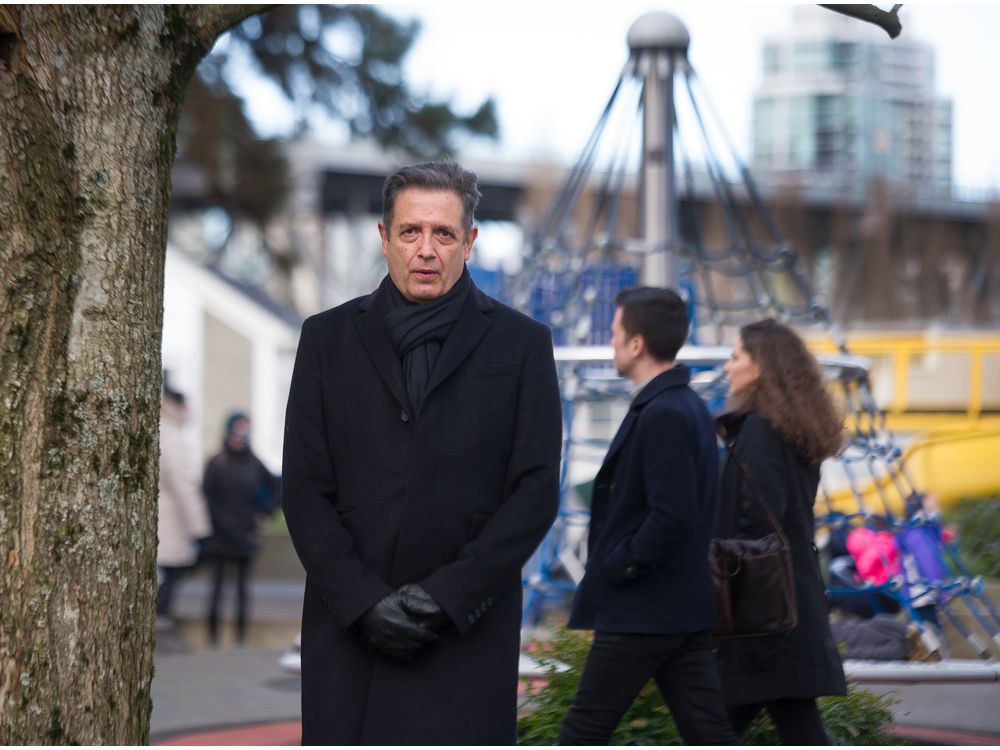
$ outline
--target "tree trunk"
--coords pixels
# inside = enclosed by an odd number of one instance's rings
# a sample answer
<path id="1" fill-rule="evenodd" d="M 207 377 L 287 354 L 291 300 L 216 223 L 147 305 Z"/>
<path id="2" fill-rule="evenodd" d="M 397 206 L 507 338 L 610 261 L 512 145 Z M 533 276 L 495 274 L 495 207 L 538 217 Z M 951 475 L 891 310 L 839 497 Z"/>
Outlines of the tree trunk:
<path id="1" fill-rule="evenodd" d="M 154 628 L 158 430 L 163 269 L 175 127 L 183 90 L 196 65 L 222 29 L 259 8 L 168 6 L 6 6 L 0 6 L 0 744 L 145 744 L 148 740 Z"/>

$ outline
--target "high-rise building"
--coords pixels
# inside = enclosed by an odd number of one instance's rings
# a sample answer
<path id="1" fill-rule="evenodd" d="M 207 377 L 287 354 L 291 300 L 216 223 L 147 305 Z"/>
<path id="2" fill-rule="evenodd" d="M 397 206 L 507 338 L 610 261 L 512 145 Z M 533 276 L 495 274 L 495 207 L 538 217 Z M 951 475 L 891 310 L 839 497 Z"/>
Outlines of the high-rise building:
<path id="1" fill-rule="evenodd" d="M 907 31 L 893 41 L 879 28 L 816 6 L 795 6 L 791 31 L 766 37 L 763 48 L 763 78 L 754 96 L 752 127 L 752 164 L 760 177 L 796 177 L 802 184 L 859 190 L 876 175 L 895 185 L 946 193 L 951 189 L 952 151 L 952 109 L 950 99 L 934 95 L 934 49 L 928 44 L 908 37 Z"/>

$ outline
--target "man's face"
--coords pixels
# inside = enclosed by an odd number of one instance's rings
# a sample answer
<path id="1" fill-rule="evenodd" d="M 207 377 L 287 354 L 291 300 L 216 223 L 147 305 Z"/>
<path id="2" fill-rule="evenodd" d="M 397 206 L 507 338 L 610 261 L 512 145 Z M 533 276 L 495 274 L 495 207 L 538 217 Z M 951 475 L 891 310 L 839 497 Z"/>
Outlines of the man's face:
<path id="1" fill-rule="evenodd" d="M 250 443 L 251 431 L 251 426 L 249 421 L 245 419 L 238 419 L 232 424 L 228 438 L 228 441 L 231 447 L 238 450 L 248 447 Z"/>
<path id="2" fill-rule="evenodd" d="M 457 194 L 448 190 L 430 190 L 419 188 L 406 188 L 397 195 L 390 228 L 379 223 L 379 231 L 390 277 L 403 296 L 411 302 L 422 303 L 437 299 L 449 291 L 460 278 L 478 232 L 474 226 L 467 236 L 462 227 L 462 202 Z"/>
<path id="3" fill-rule="evenodd" d="M 622 308 L 617 306 L 611 327 L 612 337 L 611 342 L 614 352 L 614 360 L 617 372 L 622 376 L 628 378 L 633 368 L 634 361 L 638 355 L 638 337 L 628 335 L 622 324 Z"/>

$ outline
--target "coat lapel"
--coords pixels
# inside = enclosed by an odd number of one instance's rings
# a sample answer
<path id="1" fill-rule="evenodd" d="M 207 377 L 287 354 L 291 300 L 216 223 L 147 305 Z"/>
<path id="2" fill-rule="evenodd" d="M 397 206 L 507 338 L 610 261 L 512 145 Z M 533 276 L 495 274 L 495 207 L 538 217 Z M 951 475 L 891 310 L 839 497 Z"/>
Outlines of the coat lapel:
<path id="1" fill-rule="evenodd" d="M 638 420 L 638 412 L 633 406 L 626 415 L 618 430 L 613 438 L 602 465 L 611 465 L 617 453 L 621 448 L 625 442 Z"/>
<path id="2" fill-rule="evenodd" d="M 431 374 L 424 400 L 425 404 L 433 391 L 460 366 L 476 347 L 491 325 L 490 317 L 484 314 L 493 308 L 492 302 L 473 285 L 470 291 L 460 315 L 453 328 L 445 340 L 437 361 Z"/>
<path id="3" fill-rule="evenodd" d="M 634 399 L 628 412 L 610 444 L 605 460 L 603 465 L 610 465 L 612 460 L 625 442 L 638 420 L 639 413 L 646 404 L 667 389 L 679 385 L 686 385 L 690 379 L 690 373 L 686 365 L 678 365 L 659 375 L 647 384 Z"/>
<path id="4" fill-rule="evenodd" d="M 385 308 L 384 292 L 376 290 L 359 307 L 355 322 L 362 341 L 376 370 L 400 405 L 408 411 L 412 411 L 406 391 L 401 361 L 393 346 L 384 322 Z"/>

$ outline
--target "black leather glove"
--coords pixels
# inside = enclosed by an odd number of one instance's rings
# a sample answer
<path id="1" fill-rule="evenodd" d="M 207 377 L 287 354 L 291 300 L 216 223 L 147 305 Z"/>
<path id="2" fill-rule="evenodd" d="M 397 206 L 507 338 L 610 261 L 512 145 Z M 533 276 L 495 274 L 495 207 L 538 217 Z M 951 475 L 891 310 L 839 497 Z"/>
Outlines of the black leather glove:
<path id="1" fill-rule="evenodd" d="M 412 619 L 401 606 L 398 592 L 391 592 L 361 617 L 359 622 L 362 631 L 371 646 L 386 656 L 402 661 L 411 661 L 421 649 L 438 640 L 438 635 Z"/>
<path id="2" fill-rule="evenodd" d="M 448 626 L 451 622 L 449 617 L 426 590 L 416 583 L 412 583 L 403 585 L 398 591 L 401 606 L 410 616 L 416 622 L 431 630 L 438 631 Z"/>

